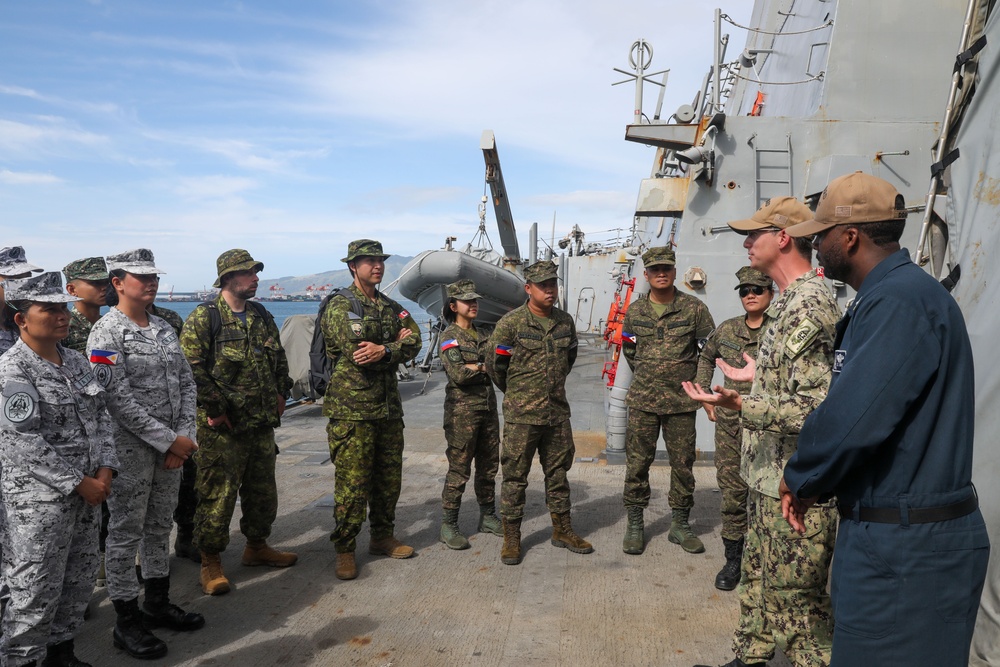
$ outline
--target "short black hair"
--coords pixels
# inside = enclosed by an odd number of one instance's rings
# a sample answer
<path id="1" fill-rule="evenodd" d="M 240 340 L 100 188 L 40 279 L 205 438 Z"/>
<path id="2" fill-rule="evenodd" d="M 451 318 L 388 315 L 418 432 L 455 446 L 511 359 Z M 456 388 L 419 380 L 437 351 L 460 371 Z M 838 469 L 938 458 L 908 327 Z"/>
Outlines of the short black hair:
<path id="1" fill-rule="evenodd" d="M 449 323 L 454 323 L 457 318 L 457 313 L 451 308 L 452 304 L 457 303 L 457 299 L 453 297 L 449 297 L 445 303 L 443 304 L 442 313 L 443 318 Z"/>
<path id="2" fill-rule="evenodd" d="M 857 225 L 858 230 L 870 239 L 874 245 L 881 247 L 892 244 L 898 243 L 905 229 L 905 220 L 899 219 L 890 220 L 867 223 Z"/>
<path id="3" fill-rule="evenodd" d="M 799 252 L 799 254 L 811 263 L 812 259 L 813 246 L 810 237 L 793 237 L 794 245 L 795 249 Z"/>

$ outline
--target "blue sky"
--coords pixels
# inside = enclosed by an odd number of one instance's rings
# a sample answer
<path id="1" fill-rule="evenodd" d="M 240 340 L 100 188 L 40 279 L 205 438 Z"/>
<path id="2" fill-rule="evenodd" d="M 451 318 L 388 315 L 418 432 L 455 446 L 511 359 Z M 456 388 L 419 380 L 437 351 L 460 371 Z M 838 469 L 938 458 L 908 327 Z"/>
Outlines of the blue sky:
<path id="1" fill-rule="evenodd" d="M 622 140 L 633 106 L 634 86 L 610 86 L 623 78 L 611 68 L 627 68 L 629 46 L 641 36 L 654 45 L 653 70 L 671 68 L 664 110 L 691 102 L 711 61 L 713 4 L 670 0 L 612 3 L 605 0 L 472 2 L 453 0 L 218 2 L 109 0 L 10 1 L 0 8 L 0 246 L 24 245 L 30 262 L 55 271 L 74 258 L 152 247 L 167 284 L 180 291 L 198 289 L 214 280 L 215 257 L 226 248 L 244 247 L 266 264 L 262 279 L 336 269 L 350 239 L 379 238 L 389 253 L 409 255 L 440 245 L 449 234 L 467 243 L 478 227 L 477 207 L 484 190 L 480 134 L 493 129 L 523 252 L 530 222 L 540 222 L 540 236 L 550 237 L 554 214 L 558 239 L 577 223 L 593 241 L 630 226 L 639 180 L 649 174 L 653 150 Z M 738 22 L 747 23 L 752 1 L 733 0 L 721 8 Z M 746 34 L 731 28 L 730 59 L 743 46 Z M 645 109 L 651 116 L 658 92 L 647 86 Z M 487 228 L 497 248 L 499 241 L 490 209 Z"/>

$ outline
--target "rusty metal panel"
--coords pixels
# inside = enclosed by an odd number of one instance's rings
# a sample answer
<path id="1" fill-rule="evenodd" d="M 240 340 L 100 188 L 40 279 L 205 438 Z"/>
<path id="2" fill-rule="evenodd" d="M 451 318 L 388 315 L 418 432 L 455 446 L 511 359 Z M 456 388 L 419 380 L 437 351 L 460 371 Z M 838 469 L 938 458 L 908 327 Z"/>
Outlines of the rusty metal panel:
<path id="1" fill-rule="evenodd" d="M 636 216 L 665 216 L 678 214 L 684 211 L 690 180 L 687 178 L 654 178 L 641 180 L 636 210 Z"/>

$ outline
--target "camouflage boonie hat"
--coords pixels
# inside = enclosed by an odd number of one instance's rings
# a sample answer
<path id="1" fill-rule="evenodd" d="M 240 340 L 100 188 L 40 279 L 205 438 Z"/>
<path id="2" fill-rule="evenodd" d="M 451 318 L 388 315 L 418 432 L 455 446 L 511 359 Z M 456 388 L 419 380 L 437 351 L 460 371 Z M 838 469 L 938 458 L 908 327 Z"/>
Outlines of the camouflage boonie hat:
<path id="1" fill-rule="evenodd" d="M 243 249 L 232 249 L 222 253 L 217 259 L 217 277 L 212 287 L 221 288 L 221 278 L 228 273 L 247 270 L 260 271 L 264 270 L 264 263 L 254 260 L 248 251 Z"/>
<path id="2" fill-rule="evenodd" d="M 13 246 L 0 249 L 0 276 L 14 276 L 34 272 L 42 272 L 43 269 L 27 262 L 24 249 L 20 246 Z"/>
<path id="3" fill-rule="evenodd" d="M 762 272 L 758 270 L 754 269 L 749 266 L 744 266 L 737 271 L 736 275 L 739 281 L 737 285 L 734 289 L 738 289 L 743 286 L 748 285 L 753 285 L 768 288 L 772 287 L 772 279 Z"/>
<path id="4" fill-rule="evenodd" d="M 555 263 L 550 260 L 544 260 L 531 265 L 524 270 L 524 277 L 526 281 L 533 283 L 540 283 L 558 277 L 558 269 Z"/>
<path id="5" fill-rule="evenodd" d="M 378 241 L 367 239 L 360 239 L 349 243 L 347 256 L 340 261 L 346 263 L 352 261 L 359 257 L 367 256 L 385 259 L 392 255 L 383 252 L 382 244 Z"/>
<path id="6" fill-rule="evenodd" d="M 791 235 L 792 233 L 789 229 L 812 218 L 812 213 L 808 207 L 791 196 L 782 196 L 768 199 L 749 219 L 737 220 L 729 222 L 728 226 L 741 235 L 747 235 L 752 231 L 773 228 L 785 230 Z"/>
<path id="7" fill-rule="evenodd" d="M 820 196 L 813 219 L 788 234 L 795 237 L 808 236 L 826 231 L 837 225 L 860 224 L 898 220 L 904 220 L 907 216 L 904 199 L 892 184 L 886 180 L 858 171 L 851 174 L 838 177 L 829 183 Z"/>
<path id="8" fill-rule="evenodd" d="M 646 267 L 660 265 L 665 265 L 674 266 L 676 263 L 676 257 L 674 251 L 667 246 L 649 248 L 642 256 L 643 264 Z"/>
<path id="9" fill-rule="evenodd" d="M 161 274 L 166 273 L 154 266 L 154 256 L 151 250 L 143 248 L 139 248 L 108 256 L 106 262 L 108 271 L 120 270 L 137 275 Z"/>
<path id="10" fill-rule="evenodd" d="M 63 273 L 67 283 L 79 279 L 90 281 L 105 281 L 109 279 L 109 272 L 103 257 L 91 257 L 72 261 L 63 268 Z"/>
<path id="11" fill-rule="evenodd" d="M 79 298 L 68 294 L 63 289 L 62 278 L 59 272 L 46 272 L 39 275 L 21 279 L 9 279 L 5 281 L 5 297 L 6 302 L 23 301 L 30 301 L 56 303 L 65 303 L 79 301 Z"/>
<path id="12" fill-rule="evenodd" d="M 447 296 L 458 300 L 469 301 L 482 298 L 482 296 L 475 291 L 476 287 L 474 281 L 466 279 L 455 282 L 447 286 Z"/>

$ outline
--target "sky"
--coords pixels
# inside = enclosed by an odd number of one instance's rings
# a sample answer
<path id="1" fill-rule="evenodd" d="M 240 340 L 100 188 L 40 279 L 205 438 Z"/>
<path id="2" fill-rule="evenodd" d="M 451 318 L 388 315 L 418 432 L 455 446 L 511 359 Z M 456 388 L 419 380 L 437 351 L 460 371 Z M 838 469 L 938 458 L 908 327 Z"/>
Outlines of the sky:
<path id="1" fill-rule="evenodd" d="M 200 290 L 215 279 L 215 259 L 224 250 L 241 246 L 265 264 L 262 280 L 338 269 L 350 239 L 379 238 L 388 253 L 407 255 L 442 246 L 447 235 L 468 243 L 478 229 L 478 207 L 485 190 L 480 136 L 485 128 L 493 130 L 523 254 L 530 224 L 538 221 L 541 238 L 563 238 L 576 223 L 593 242 L 628 233 L 641 179 L 649 176 L 654 150 L 622 139 L 634 105 L 635 87 L 611 68 L 629 69 L 629 48 L 640 37 L 653 44 L 652 70 L 670 69 L 663 116 L 692 101 L 711 63 L 714 3 L 638 0 L 624 4 L 598 0 L 419 0 L 240 2 L 105 0 L 10 0 L 0 8 L 0 246 L 24 245 L 30 262 L 53 271 L 78 258 L 144 247 L 153 249 L 164 285 L 180 291 Z M 749 21 L 751 0 L 728 0 L 721 10 L 743 25 Z M 728 26 L 731 57 L 747 41 L 744 32 Z M 659 89 L 647 84 L 643 109 L 652 117 Z M 492 208 L 487 213 L 488 237 L 500 248 Z"/>

